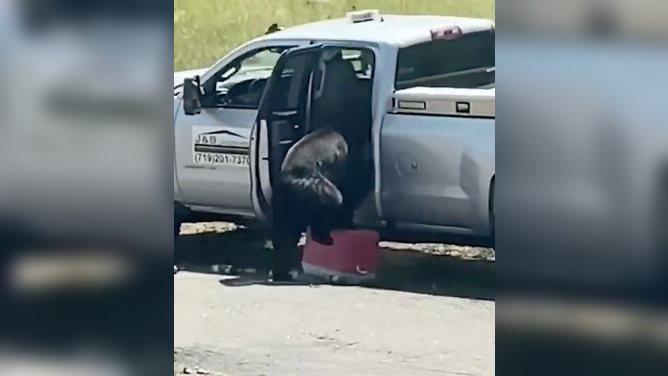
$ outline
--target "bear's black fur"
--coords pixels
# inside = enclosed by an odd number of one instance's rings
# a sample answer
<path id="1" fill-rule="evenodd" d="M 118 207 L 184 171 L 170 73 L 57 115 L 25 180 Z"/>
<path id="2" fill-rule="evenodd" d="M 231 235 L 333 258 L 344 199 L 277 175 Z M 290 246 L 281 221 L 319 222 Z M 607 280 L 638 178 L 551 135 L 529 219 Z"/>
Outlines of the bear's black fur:
<path id="1" fill-rule="evenodd" d="M 363 169 L 369 165 L 360 157 L 362 153 L 354 149 L 350 150 L 349 145 L 340 133 L 327 129 L 319 129 L 305 136 L 289 149 L 281 167 L 281 171 L 274 184 L 272 200 L 272 239 L 274 250 L 274 280 L 290 279 L 289 274 L 290 269 L 299 266 L 301 259 L 297 251 L 297 245 L 302 232 L 310 227 L 312 239 L 322 244 L 331 245 L 333 241 L 329 233 L 336 228 L 354 228 L 353 213 L 367 195 L 373 175 Z"/>

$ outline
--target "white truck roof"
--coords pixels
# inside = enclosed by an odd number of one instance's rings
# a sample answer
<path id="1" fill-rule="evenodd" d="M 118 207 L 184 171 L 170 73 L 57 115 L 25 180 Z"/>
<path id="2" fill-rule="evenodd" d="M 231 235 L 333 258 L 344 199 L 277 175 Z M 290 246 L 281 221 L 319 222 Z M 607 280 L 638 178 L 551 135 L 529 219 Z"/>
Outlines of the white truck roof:
<path id="1" fill-rule="evenodd" d="M 495 88 L 487 89 L 436 88 L 422 87 L 415 87 L 396 91 L 393 96 L 391 113 L 430 115 L 473 117 L 495 118 Z"/>
<path id="2" fill-rule="evenodd" d="M 255 40 L 323 40 L 361 42 L 369 42 L 390 45 L 397 47 L 403 47 L 431 40 L 430 30 L 441 28 L 458 27 L 465 33 L 486 30 L 494 28 L 494 21 L 487 19 L 443 16 L 415 15 L 392 15 L 380 14 L 381 19 L 355 23 L 345 17 L 336 19 L 314 22 L 292 27 L 260 37 Z"/>

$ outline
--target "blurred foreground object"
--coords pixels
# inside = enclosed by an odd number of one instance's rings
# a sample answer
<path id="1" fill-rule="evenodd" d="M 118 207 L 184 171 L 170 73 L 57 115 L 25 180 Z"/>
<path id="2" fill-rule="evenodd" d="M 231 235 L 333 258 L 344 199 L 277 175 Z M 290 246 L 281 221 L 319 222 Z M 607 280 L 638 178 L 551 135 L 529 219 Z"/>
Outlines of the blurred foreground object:
<path id="1" fill-rule="evenodd" d="M 534 296 L 530 298 L 511 299 L 505 296 L 497 312 L 497 375 L 600 375 L 615 376 L 638 375 L 665 375 L 668 370 L 668 365 L 665 360 L 665 350 L 668 343 L 668 323 L 664 313 L 615 304 L 605 304 L 574 300 L 556 300 Z"/>
<path id="2" fill-rule="evenodd" d="M 499 7 L 497 48 L 504 99 L 499 109 L 501 122 L 497 134 L 497 154 L 505 181 L 499 188 L 496 202 L 502 214 L 498 221 L 496 247 L 502 255 L 497 276 L 501 282 L 523 276 L 546 284 L 515 284 L 539 290 L 548 285 L 567 285 L 569 293 L 625 294 L 629 296 L 660 297 L 662 286 L 666 286 L 668 271 L 665 242 L 661 240 L 667 229 L 667 210 L 661 204 L 668 194 L 668 185 L 661 179 L 668 169 L 668 118 L 665 113 L 665 88 L 668 83 L 668 50 L 662 40 L 666 23 L 656 21 L 665 15 L 666 3 L 607 1 L 570 1 L 563 2 L 510 2 L 516 8 Z"/>
<path id="3" fill-rule="evenodd" d="M 11 31 L 4 35 L 1 82 L 11 89 L 0 122 L 0 210 L 0 222 L 10 222 L 49 237 L 85 239 L 98 242 L 107 242 L 129 247 L 167 251 L 171 249 L 169 216 L 168 170 L 164 167 L 171 162 L 171 154 L 166 146 L 172 138 L 171 127 L 164 128 L 171 109 L 160 93 L 168 90 L 166 57 L 171 56 L 171 38 L 167 24 L 155 16 L 160 11 L 146 12 L 149 2 L 84 2 L 34 2 L 19 3 L 12 1 Z"/>
<path id="4" fill-rule="evenodd" d="M 143 371 L 134 374 L 167 374 L 172 323 L 172 293 L 155 271 L 173 254 L 169 211 L 171 194 L 167 188 L 173 157 L 171 149 L 173 131 L 168 125 L 172 110 L 168 102 L 169 76 L 172 69 L 172 21 L 167 22 L 167 7 L 152 1 L 0 1 L 0 125 L 0 308 L 0 374 L 130 375 L 126 365 L 142 363 Z M 56 257 L 64 245 L 66 250 L 82 249 L 79 255 Z M 109 252 L 132 251 L 129 259 Z M 156 353 L 165 359 L 156 363 Z"/>
<path id="5" fill-rule="evenodd" d="M 100 254 L 96 256 L 92 254 L 66 255 L 61 254 L 38 257 L 32 256 L 22 257 L 17 260 L 11 270 L 12 289 L 17 292 L 29 292 L 46 291 L 62 289 L 77 290 L 88 290 L 127 280 L 131 274 L 131 265 L 116 257 Z"/>
<path id="6" fill-rule="evenodd" d="M 11 352 L 13 353 L 0 353 L 0 373 L 4 376 L 121 376 L 130 375 L 129 370 L 116 362 L 105 359 L 86 358 L 85 355 L 66 360 L 49 357 L 28 356 Z"/>
<path id="7" fill-rule="evenodd" d="M 665 311 L 635 308 L 631 303 L 665 303 L 668 271 L 668 251 L 665 240 L 668 222 L 666 172 L 668 168 L 668 121 L 665 88 L 668 84 L 668 51 L 666 47 L 668 3 L 664 1 L 510 0 L 497 5 L 497 63 L 500 71 L 499 86 L 503 92 L 498 107 L 497 156 L 502 182 L 497 187 L 497 214 L 496 251 L 501 255 L 497 263 L 497 371 L 499 375 L 668 375 L 665 353 L 668 336 Z"/>
<path id="8" fill-rule="evenodd" d="M 668 12 L 668 3 L 660 0 L 564 0 L 557 2 L 546 0 L 508 0 L 496 7 L 497 23 L 502 33 L 510 33 L 538 35 L 547 37 L 554 36 L 572 37 L 619 38 L 633 40 L 640 42 L 647 40 L 654 40 L 659 41 L 668 35 L 668 25 L 665 21 L 665 16 Z"/>

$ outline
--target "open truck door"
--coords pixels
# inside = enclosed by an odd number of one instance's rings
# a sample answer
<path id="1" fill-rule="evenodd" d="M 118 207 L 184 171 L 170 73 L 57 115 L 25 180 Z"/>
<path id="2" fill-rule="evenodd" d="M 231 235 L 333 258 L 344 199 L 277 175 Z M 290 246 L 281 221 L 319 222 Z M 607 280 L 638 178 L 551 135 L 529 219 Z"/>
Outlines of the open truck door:
<path id="1" fill-rule="evenodd" d="M 279 59 L 268 82 L 259 106 L 258 115 L 251 133 L 250 151 L 251 197 L 254 209 L 258 218 L 265 219 L 269 218 L 273 182 L 280 170 L 283 159 L 290 147 L 308 132 L 311 77 L 321 55 L 329 48 L 339 48 L 322 44 L 316 44 L 305 47 L 299 47 L 285 51 Z"/>

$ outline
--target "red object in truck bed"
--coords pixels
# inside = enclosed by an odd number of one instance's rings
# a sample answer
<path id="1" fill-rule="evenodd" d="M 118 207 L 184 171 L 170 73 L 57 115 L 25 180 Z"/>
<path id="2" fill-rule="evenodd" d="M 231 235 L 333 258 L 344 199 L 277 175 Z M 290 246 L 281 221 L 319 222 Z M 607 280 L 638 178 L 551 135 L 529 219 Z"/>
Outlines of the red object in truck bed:
<path id="1" fill-rule="evenodd" d="M 303 254 L 302 265 L 305 273 L 320 277 L 328 278 L 336 282 L 340 282 L 356 284 L 375 278 L 378 258 L 378 245 L 380 238 L 377 232 L 365 230 L 346 230 L 342 231 L 332 231 L 331 235 L 334 241 L 334 245 L 328 246 L 319 243 L 311 239 L 310 232 L 307 231 Z"/>

